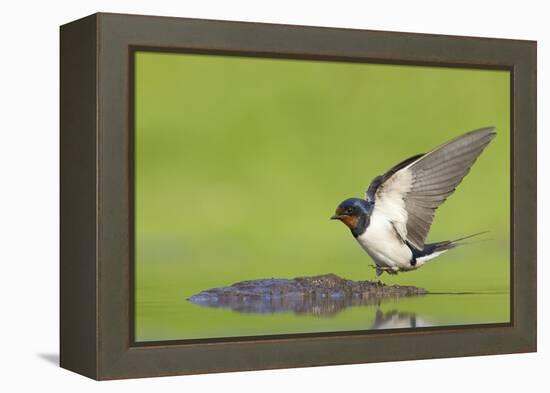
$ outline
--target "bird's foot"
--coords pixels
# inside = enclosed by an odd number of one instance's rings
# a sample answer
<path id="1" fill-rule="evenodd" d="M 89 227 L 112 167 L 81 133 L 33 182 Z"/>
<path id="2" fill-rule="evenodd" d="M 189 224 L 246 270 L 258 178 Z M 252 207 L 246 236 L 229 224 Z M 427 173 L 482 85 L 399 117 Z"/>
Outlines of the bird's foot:
<path id="1" fill-rule="evenodd" d="M 387 267 L 375 266 L 369 265 L 376 270 L 376 276 L 378 277 L 384 273 L 384 272 L 391 275 L 397 275 L 398 273 L 398 271 L 393 269 L 392 267 Z"/>
<path id="2" fill-rule="evenodd" d="M 376 276 L 378 277 L 383 274 L 382 273 L 386 272 L 388 274 L 393 275 L 397 275 L 398 273 L 399 272 L 390 267 L 385 267 L 368 265 L 372 268 L 376 270 Z"/>

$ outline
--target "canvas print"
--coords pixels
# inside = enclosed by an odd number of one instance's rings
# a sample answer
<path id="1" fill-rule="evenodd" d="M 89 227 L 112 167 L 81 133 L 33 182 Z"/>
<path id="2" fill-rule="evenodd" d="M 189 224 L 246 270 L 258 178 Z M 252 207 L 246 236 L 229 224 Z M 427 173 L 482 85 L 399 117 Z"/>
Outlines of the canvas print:
<path id="1" fill-rule="evenodd" d="M 510 256 L 510 71 L 434 66 L 376 64 L 323 60 L 282 59 L 208 54 L 172 53 L 145 50 L 134 53 L 133 107 L 134 125 L 134 333 L 136 342 L 148 342 L 342 332 L 375 331 L 510 323 L 511 311 Z"/>

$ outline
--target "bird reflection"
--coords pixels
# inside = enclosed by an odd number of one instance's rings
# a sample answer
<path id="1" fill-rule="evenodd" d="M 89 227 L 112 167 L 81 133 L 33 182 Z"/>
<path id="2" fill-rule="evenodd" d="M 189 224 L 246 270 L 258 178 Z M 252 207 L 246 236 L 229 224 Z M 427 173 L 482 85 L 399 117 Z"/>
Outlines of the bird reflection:
<path id="1" fill-rule="evenodd" d="M 388 329 L 411 328 L 431 326 L 434 325 L 426 320 L 417 316 L 415 313 L 406 312 L 402 312 L 395 310 L 384 312 L 379 309 L 376 312 L 375 321 L 371 328 L 372 329 Z"/>

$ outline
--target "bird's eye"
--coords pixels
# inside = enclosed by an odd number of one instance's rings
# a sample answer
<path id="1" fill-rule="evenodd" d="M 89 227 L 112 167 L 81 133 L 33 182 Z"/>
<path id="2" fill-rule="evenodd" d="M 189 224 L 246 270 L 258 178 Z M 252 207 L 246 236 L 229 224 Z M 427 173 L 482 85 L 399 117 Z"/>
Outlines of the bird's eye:
<path id="1" fill-rule="evenodd" d="M 349 207 L 346 211 L 346 213 L 351 214 L 352 213 L 352 209 L 350 208 Z"/>

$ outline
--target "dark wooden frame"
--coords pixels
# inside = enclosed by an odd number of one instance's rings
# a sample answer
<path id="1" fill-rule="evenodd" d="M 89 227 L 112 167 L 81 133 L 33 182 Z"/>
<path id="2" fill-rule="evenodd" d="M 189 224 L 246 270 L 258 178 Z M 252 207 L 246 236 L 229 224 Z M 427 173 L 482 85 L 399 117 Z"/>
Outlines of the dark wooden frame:
<path id="1" fill-rule="evenodd" d="M 108 379 L 385 361 L 525 352 L 536 351 L 536 42 L 528 41 L 263 24 L 99 13 L 61 26 L 61 317 L 60 366 L 96 379 Z M 381 331 L 371 334 L 367 332 L 345 332 L 309 335 L 270 336 L 141 344 L 134 342 L 132 329 L 133 219 L 133 155 L 132 60 L 135 49 L 325 60 L 498 69 L 511 70 L 511 191 L 512 235 L 511 239 L 512 321 L 508 324 Z"/>

